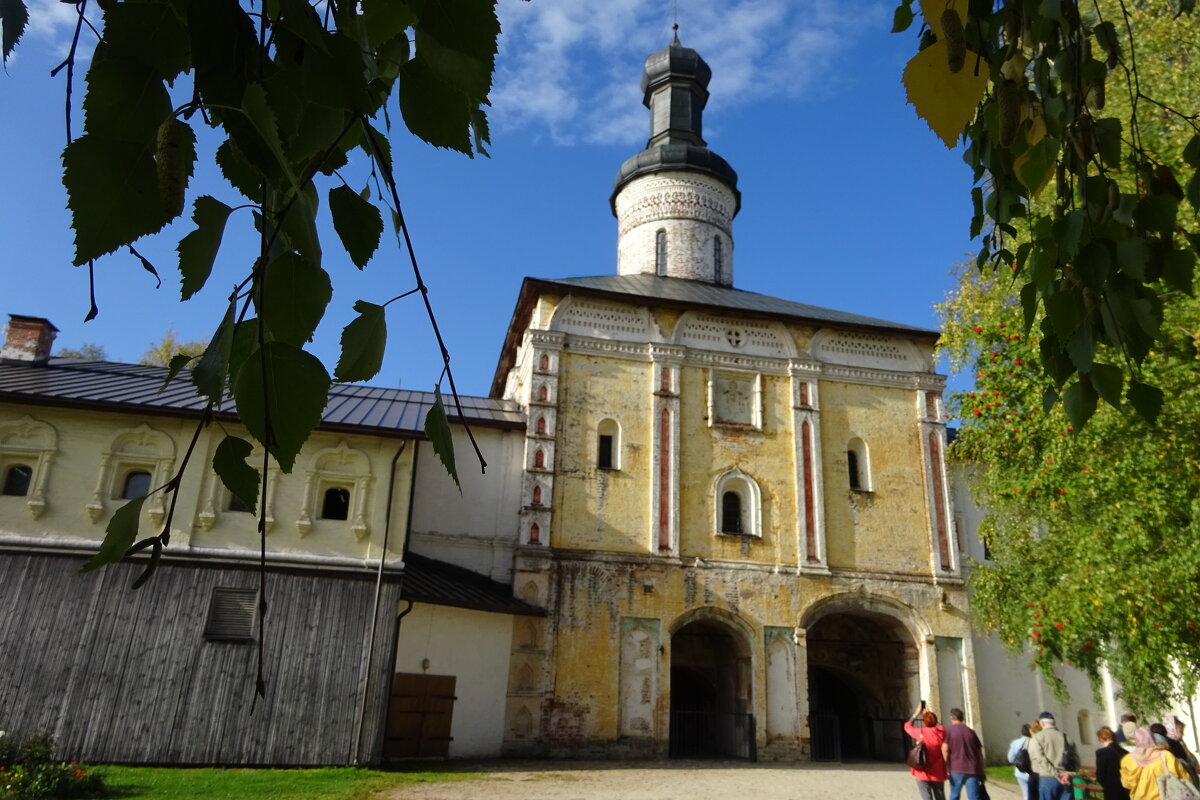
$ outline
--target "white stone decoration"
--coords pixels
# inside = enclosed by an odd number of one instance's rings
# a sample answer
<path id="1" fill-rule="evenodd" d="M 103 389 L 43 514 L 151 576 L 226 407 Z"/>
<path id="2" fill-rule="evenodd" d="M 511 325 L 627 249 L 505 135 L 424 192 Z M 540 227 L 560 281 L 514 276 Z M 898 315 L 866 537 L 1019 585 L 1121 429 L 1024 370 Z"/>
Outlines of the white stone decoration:
<path id="1" fill-rule="evenodd" d="M 762 376 L 756 373 L 709 370 L 708 379 L 708 414 L 710 427 L 724 425 L 762 429 Z"/>
<path id="2" fill-rule="evenodd" d="M 674 343 L 691 349 L 712 351 L 746 357 L 781 359 L 793 359 L 798 355 L 794 340 L 782 323 L 770 321 L 743 319 L 689 311 L 682 315 L 675 329 Z"/>
<path id="3" fill-rule="evenodd" d="M 727 286 L 732 284 L 733 270 L 732 219 L 737 207 L 734 192 L 723 182 L 705 174 L 689 171 L 664 171 L 636 178 L 629 182 L 615 199 L 614 210 L 618 220 L 618 274 L 660 274 L 672 277 L 699 280 Z M 665 233 L 665 265 L 660 267 L 659 231 Z M 719 247 L 714 247 L 714 240 L 719 240 Z"/>
<path id="4" fill-rule="evenodd" d="M 2 480 L 11 466 L 22 464 L 31 468 L 29 490 L 25 498 L 26 507 L 33 518 L 38 519 L 48 507 L 46 493 L 50 469 L 57 446 L 57 430 L 50 424 L 27 415 L 17 419 L 0 422 L 0 480 Z"/>
<path id="5" fill-rule="evenodd" d="M 570 295 L 560 303 L 551 319 L 550 326 L 554 331 L 599 339 L 642 343 L 658 340 L 657 329 L 650 316 L 648 309 L 586 297 Z M 558 359 L 552 359 L 556 371 Z"/>
<path id="6" fill-rule="evenodd" d="M 151 491 L 162 486 L 172 477 L 175 454 L 175 442 L 166 434 L 144 424 L 125 430 L 115 436 L 109 449 L 103 452 L 97 480 L 91 500 L 85 505 L 85 511 L 93 523 L 97 522 L 107 509 L 106 500 L 122 501 L 123 480 L 131 471 L 144 470 L 151 474 Z M 162 525 L 166 512 L 165 492 L 158 491 L 142 506 L 155 526 Z"/>
<path id="7" fill-rule="evenodd" d="M 826 329 L 817 332 L 810 342 L 809 350 L 813 358 L 826 363 L 877 370 L 905 372 L 933 372 L 933 364 L 929 356 L 920 352 L 912 342 L 901 338 L 873 332 Z"/>
<path id="8" fill-rule="evenodd" d="M 717 478 L 712 488 L 713 512 L 713 531 L 715 535 L 730 535 L 762 538 L 761 510 L 761 490 L 757 481 L 736 466 Z M 722 531 L 722 503 L 726 492 L 735 492 L 740 500 L 743 531 L 736 534 L 727 534 Z"/>

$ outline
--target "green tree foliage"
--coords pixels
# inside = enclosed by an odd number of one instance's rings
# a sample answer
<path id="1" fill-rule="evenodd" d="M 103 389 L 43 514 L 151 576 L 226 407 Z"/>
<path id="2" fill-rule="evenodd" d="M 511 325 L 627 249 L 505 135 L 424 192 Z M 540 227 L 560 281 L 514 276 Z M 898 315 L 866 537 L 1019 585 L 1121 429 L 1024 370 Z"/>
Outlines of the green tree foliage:
<path id="1" fill-rule="evenodd" d="M 973 479 L 976 499 L 989 512 L 980 529 L 992 558 L 973 572 L 974 606 L 980 624 L 993 630 L 1013 652 L 1024 651 L 1060 693 L 1065 690 L 1055 671 L 1063 663 L 1084 669 L 1096 684 L 1105 665 L 1121 684 L 1126 705 L 1146 713 L 1164 708 L 1178 692 L 1195 689 L 1200 657 L 1200 562 L 1192 553 L 1200 542 L 1200 390 L 1195 383 L 1200 333 L 1200 302 L 1162 275 L 1147 283 L 1163 322 L 1142 363 L 1139 382 L 1125 383 L 1124 352 L 1110 341 L 1075 341 L 1044 305 L 1037 308 L 1029 325 L 1021 263 L 990 262 L 960 269 L 957 291 L 940 309 L 943 320 L 942 348 L 955 372 L 971 371 L 976 389 L 953 396 L 951 405 L 962 429 L 950 453 Z M 1147 4 L 1127 9 L 1108 0 L 1097 5 L 1100 16 L 1128 15 L 1138 31 L 1138 65 L 1144 92 L 1152 89 L 1170 105 L 1194 102 L 1200 79 L 1189 67 L 1200 53 L 1200 26 L 1192 16 L 1178 19 L 1167 8 Z M 1137 118 L 1141 146 L 1164 166 L 1179 172 L 1187 167 L 1191 122 L 1118 92 L 1104 106 L 1117 119 Z M 1044 359 L 1057 357 L 1045 344 L 1046 333 L 1093 359 L 1087 383 L 1046 386 Z M 1128 267 L 1131 249 L 1162 249 L 1164 236 L 1117 244 L 1115 257 Z M 1145 191 L 1141 173 L 1126 171 L 1111 175 L 1123 197 Z M 1120 400 L 1122 393 L 1144 393 L 1138 403 L 1152 406 L 1154 423 Z M 1037 238 L 1023 225 L 1010 240 L 1018 251 Z M 1041 213 L 1042 199 L 1031 204 L 1031 215 Z"/>
<path id="2" fill-rule="evenodd" d="M 107 360 L 107 354 L 105 348 L 100 344 L 84 342 L 77 348 L 60 348 L 54 353 L 55 357 L 81 360 L 102 361 Z"/>
<path id="3" fill-rule="evenodd" d="M 1122 0 L 1012 0 L 1006 3 L 920 0 L 923 18 L 918 52 L 905 75 L 911 101 L 949 145 L 963 136 L 966 160 L 975 171 L 973 236 L 983 236 L 976 264 L 981 270 L 1010 269 L 1021 314 L 1015 326 L 1037 338 L 1042 382 L 1053 389 L 1050 399 L 1062 398 L 1073 427 L 1082 428 L 1101 399 L 1115 407 L 1127 400 L 1143 418 L 1153 421 L 1163 401 L 1162 388 L 1149 379 L 1148 358 L 1165 344 L 1164 305 L 1170 292 L 1190 293 L 1200 237 L 1195 233 L 1194 212 L 1200 205 L 1200 140 L 1196 110 L 1197 23 L 1192 2 L 1129 3 Z M 914 20 L 913 0 L 903 0 L 896 9 L 894 31 L 906 30 Z"/>
<path id="4" fill-rule="evenodd" d="M 179 341 L 173 328 L 169 328 L 163 337 L 155 342 L 151 342 L 148 349 L 142 353 L 137 362 L 141 364 L 166 367 L 178 356 L 184 356 L 191 360 L 201 357 L 209 344 L 207 340 Z"/>
<path id="5" fill-rule="evenodd" d="M 156 276 L 161 272 L 135 249 L 135 243 L 183 215 L 190 199 L 193 228 L 178 242 L 180 298 L 187 301 L 208 285 L 228 226 L 246 225 L 258 234 L 258 252 L 244 254 L 235 276 L 222 276 L 221 286 L 235 285 L 225 312 L 208 342 L 178 343 L 171 332 L 143 356 L 143 362 L 168 365 L 173 379 L 191 362 L 188 378 L 214 409 L 231 397 L 245 426 L 281 468 L 288 471 L 318 421 L 332 380 L 326 366 L 306 349 L 332 298 L 332 282 L 323 265 L 318 219 L 327 213 L 341 246 L 358 269 L 366 269 L 381 246 L 386 219 L 412 263 L 415 288 L 441 341 L 400 208 L 388 135 L 396 111 L 409 130 L 432 145 L 474 156 L 489 142 L 486 118 L 499 26 L 492 0 L 363 0 L 356 2 L 293 0 L 74 0 L 79 22 L 64 69 L 69 110 L 79 43 L 96 37 L 84 80 L 82 132 L 76 135 L 69 114 L 63 176 L 75 238 L 75 263 L 93 270 L 97 260 L 128 251 Z M 368 380 L 380 369 L 386 337 L 385 311 L 399 297 L 355 301 L 359 315 L 345 330 L 336 374 L 340 380 Z M 169 540 L 170 514 L 157 536 L 138 541 L 136 508 L 129 506 L 115 514 L 92 568 L 152 547 L 152 566 Z M 263 484 L 247 476 L 249 444 L 236 439 L 221 447 L 212 467 L 232 492 Z M 230 185 L 220 196 L 190 196 L 189 183 L 208 140 L 216 140 L 212 161 Z M 25 0 L 0 0 L 3 58 L 7 61 L 30 19 Z M 432 419 L 435 450 L 449 445 L 448 424 L 439 396 Z M 455 390 L 445 347 L 443 376 Z M 173 493 L 178 474 L 161 489 Z M 439 453 L 448 466 L 453 454 Z"/>

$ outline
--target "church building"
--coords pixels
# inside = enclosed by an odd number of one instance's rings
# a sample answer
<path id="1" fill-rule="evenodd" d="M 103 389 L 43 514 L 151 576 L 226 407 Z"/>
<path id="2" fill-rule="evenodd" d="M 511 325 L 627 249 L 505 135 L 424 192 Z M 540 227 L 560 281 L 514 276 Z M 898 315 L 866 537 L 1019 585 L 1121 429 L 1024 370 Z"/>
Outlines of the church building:
<path id="1" fill-rule="evenodd" d="M 701 130 L 711 68 L 676 38 L 646 60 L 641 85 L 651 118 L 647 146 L 620 166 L 610 201 L 617 221 L 617 274 L 523 282 L 497 368 L 491 396 L 517 401 L 527 414 L 513 580 L 516 596 L 548 613 L 515 622 L 506 710 L 504 752 L 510 755 L 653 755 L 836 759 L 849 756 L 901 759 L 905 744 L 900 724 L 923 697 L 939 710 L 959 706 L 976 714 L 970 629 L 945 465 L 944 378 L 933 371 L 936 332 L 736 289 L 734 221 L 741 201 L 735 169 L 707 146 Z"/>

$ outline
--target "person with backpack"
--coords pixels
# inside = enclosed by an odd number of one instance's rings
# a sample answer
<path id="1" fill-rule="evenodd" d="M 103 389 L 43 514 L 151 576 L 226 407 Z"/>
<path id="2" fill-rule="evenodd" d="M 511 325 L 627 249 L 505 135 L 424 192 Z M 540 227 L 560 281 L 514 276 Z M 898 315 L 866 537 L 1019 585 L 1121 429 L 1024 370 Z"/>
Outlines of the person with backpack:
<path id="1" fill-rule="evenodd" d="M 1135 748 L 1121 760 L 1121 782 L 1130 792 L 1131 800 L 1159 800 L 1161 796 L 1159 789 L 1159 778 L 1165 776 L 1186 779 L 1187 772 L 1165 744 L 1157 744 L 1150 729 L 1143 727 L 1136 730 L 1134 738 Z"/>
<path id="2" fill-rule="evenodd" d="M 1056 727 L 1054 715 L 1046 710 L 1039 715 L 1038 721 L 1043 728 L 1032 736 L 1028 747 L 1032 770 L 1039 774 L 1038 789 L 1039 800 L 1070 800 L 1072 793 L 1070 782 L 1071 772 L 1078 770 L 1078 756 L 1073 743 Z"/>
<path id="3" fill-rule="evenodd" d="M 946 763 L 942 755 L 941 746 L 945 736 L 945 728 L 939 724 L 936 714 L 926 708 L 925 702 L 921 701 L 920 705 L 914 712 L 911 720 L 904 723 L 905 733 L 915 740 L 924 744 L 925 764 L 923 768 L 915 766 L 910 767 L 910 772 L 916 780 L 922 800 L 945 800 L 944 784 L 947 779 Z"/>
<path id="4" fill-rule="evenodd" d="M 1023 800 L 1037 800 L 1037 774 L 1033 773 L 1028 751 L 1028 746 L 1033 732 L 1030 724 L 1023 724 L 1021 728 L 1021 735 L 1010 743 L 1007 755 L 1008 762 L 1014 766 L 1014 775 L 1020 787 L 1020 793 Z"/>

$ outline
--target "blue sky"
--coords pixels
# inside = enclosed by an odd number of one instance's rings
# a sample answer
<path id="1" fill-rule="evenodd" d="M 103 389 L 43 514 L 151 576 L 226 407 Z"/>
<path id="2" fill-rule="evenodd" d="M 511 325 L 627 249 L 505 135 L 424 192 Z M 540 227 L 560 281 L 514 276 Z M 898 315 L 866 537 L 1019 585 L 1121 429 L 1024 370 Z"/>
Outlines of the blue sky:
<path id="1" fill-rule="evenodd" d="M 893 4 L 826 0 L 679 0 L 680 40 L 699 51 L 714 70 L 704 128 L 709 145 L 737 169 L 744 206 L 734 222 L 734 281 L 737 288 L 931 328 L 938 325 L 933 307 L 953 285 L 950 270 L 974 249 L 968 236 L 970 173 L 958 152 L 947 151 L 907 104 L 899 76 L 915 49 L 914 34 L 889 34 Z M 638 86 L 643 60 L 670 40 L 671 3 L 639 0 L 499 0 L 503 31 L 493 93 L 491 158 L 470 159 L 423 145 L 399 126 L 399 112 L 392 106 L 398 184 L 415 247 L 449 349 L 460 392 L 486 395 L 522 278 L 614 274 L 616 226 L 607 201 L 620 162 L 644 147 L 649 123 Z M 64 143 L 64 79 L 47 74 L 66 52 L 74 7 L 52 0 L 32 0 L 30 27 L 0 80 L 0 124 L 6 153 L 0 214 L 0 312 L 47 316 L 60 330 L 58 345 L 103 344 L 111 360 L 134 360 L 170 327 L 185 339 L 206 337 L 219 320 L 229 290 L 256 252 L 247 217 L 234 218 L 210 285 L 186 304 L 179 301 L 174 245 L 191 228 L 190 215 L 139 247 L 163 275 L 161 289 L 130 255 L 111 256 L 96 263 L 98 318 L 84 324 L 88 303 L 87 270 L 71 267 L 73 249 L 59 159 Z M 413 286 L 406 257 L 386 232 L 382 249 L 360 274 L 329 237 L 324 267 L 332 273 L 336 294 L 312 348 L 333 370 L 340 332 L 358 298 L 381 303 Z M 415 297 L 388 306 L 389 342 L 384 368 L 372 384 L 429 390 L 440 375 L 440 360 L 423 311 Z M 206 192 L 234 204 L 234 192 L 212 174 L 198 175 L 188 196 Z"/>

